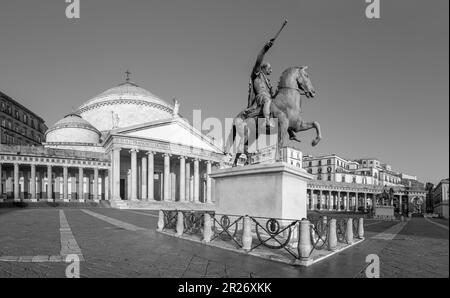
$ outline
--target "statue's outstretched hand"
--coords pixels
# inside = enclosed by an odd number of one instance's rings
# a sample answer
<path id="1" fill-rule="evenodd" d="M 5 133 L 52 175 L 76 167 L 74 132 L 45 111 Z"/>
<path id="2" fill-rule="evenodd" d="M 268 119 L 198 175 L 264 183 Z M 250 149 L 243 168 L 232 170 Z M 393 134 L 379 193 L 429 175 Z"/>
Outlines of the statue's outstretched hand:
<path id="1" fill-rule="evenodd" d="M 270 49 L 273 45 L 274 41 L 274 39 L 272 39 L 268 42 L 267 42 L 265 46 L 266 50 Z"/>

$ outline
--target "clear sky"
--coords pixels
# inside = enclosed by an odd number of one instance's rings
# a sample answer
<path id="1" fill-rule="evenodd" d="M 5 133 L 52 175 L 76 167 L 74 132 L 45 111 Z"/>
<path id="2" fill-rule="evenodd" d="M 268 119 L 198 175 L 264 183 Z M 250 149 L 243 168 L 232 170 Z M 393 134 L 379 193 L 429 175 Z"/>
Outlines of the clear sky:
<path id="1" fill-rule="evenodd" d="M 396 170 L 418 176 L 421 181 L 437 182 L 449 174 L 449 0 L 381 0 L 381 19 L 371 21 L 365 17 L 366 0 L 306 0 L 282 1 L 231 0 L 225 1 L 203 0 L 120 0 L 81 0 L 81 18 L 77 20 L 65 19 L 65 0 L 2 0 L 0 6 L 0 89 L 43 117 L 49 126 L 97 94 L 124 81 L 124 71 L 129 68 L 136 83 L 169 102 L 176 96 L 181 102 L 180 112 L 188 118 L 192 118 L 192 109 L 201 109 L 203 117 L 233 117 L 246 105 L 249 74 L 258 52 L 265 42 L 271 38 L 286 17 L 289 23 L 266 57 L 273 67 L 272 81 L 277 82 L 281 72 L 289 66 L 306 65 L 317 93 L 316 99 L 303 102 L 305 120 L 321 122 L 324 139 L 317 147 L 310 147 L 313 131 L 298 135 L 304 141 L 297 147 L 307 154 L 318 155 L 334 153 L 346 158 L 375 157 L 390 164 Z"/>

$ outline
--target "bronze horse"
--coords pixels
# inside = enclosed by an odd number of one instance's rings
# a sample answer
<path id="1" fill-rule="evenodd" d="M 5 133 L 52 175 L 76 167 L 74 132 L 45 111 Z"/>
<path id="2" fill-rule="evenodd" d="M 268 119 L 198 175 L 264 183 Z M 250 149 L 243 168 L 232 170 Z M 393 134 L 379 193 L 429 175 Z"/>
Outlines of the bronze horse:
<path id="1" fill-rule="evenodd" d="M 320 141 L 322 137 L 319 123 L 315 121 L 311 122 L 303 122 L 301 114 L 301 97 L 303 94 L 307 98 L 314 98 L 316 92 L 306 71 L 307 67 L 303 66 L 301 67 L 291 67 L 285 70 L 282 74 L 279 81 L 277 92 L 271 104 L 271 117 L 276 118 L 278 123 L 276 160 L 280 160 L 280 150 L 284 145 L 285 137 L 289 135 L 290 140 L 301 141 L 296 137 L 295 133 L 308 130 L 314 128 L 316 131 L 316 137 L 312 142 L 312 146 L 316 146 Z M 237 148 L 243 148 L 245 152 L 237 152 L 233 165 L 236 166 L 238 160 L 242 153 L 247 156 L 247 163 L 250 161 L 248 152 L 250 129 L 251 126 L 247 125 L 247 121 L 251 120 L 258 124 L 258 118 L 263 118 L 262 112 L 260 106 L 256 109 L 247 109 L 239 113 L 233 120 L 233 127 L 227 141 L 225 148 L 225 153 L 229 154 L 232 145 L 235 141 L 237 134 L 240 138 L 240 142 Z M 256 138 L 250 142 L 254 142 L 258 137 L 258 130 L 256 129 L 255 134 Z"/>

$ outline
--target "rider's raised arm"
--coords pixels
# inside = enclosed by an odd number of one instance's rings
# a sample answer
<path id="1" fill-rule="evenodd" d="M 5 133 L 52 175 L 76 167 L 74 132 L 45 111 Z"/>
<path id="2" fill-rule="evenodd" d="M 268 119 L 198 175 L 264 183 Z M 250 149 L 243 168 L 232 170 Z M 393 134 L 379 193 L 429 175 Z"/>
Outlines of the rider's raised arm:
<path id="1" fill-rule="evenodd" d="M 263 61 L 264 57 L 268 50 L 272 47 L 273 43 L 273 40 L 269 40 L 271 41 L 267 42 L 260 52 L 257 57 L 257 59 L 253 68 L 252 73 L 258 72 Z"/>

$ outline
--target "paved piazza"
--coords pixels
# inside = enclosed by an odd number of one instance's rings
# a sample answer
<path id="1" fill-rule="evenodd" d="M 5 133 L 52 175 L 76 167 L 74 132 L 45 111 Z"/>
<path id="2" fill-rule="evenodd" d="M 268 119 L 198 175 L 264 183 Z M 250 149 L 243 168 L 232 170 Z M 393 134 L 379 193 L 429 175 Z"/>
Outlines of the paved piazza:
<path id="1" fill-rule="evenodd" d="M 80 273 L 81 277 L 182 277 L 186 278 L 217 277 L 349 277 L 364 278 L 366 265 L 365 259 L 368 254 L 377 254 L 380 259 L 380 277 L 449 277 L 449 240 L 448 221 L 435 219 L 413 218 L 405 223 L 371 220 L 365 222 L 366 240 L 362 243 L 307 268 L 296 267 L 199 244 L 161 234 L 156 232 L 157 216 L 155 211 L 120 210 L 107 208 L 75 209 L 37 209 L 0 209 L 0 277 L 65 277 L 65 271 L 68 264 L 63 262 L 67 254 L 76 254 L 81 258 Z"/>

